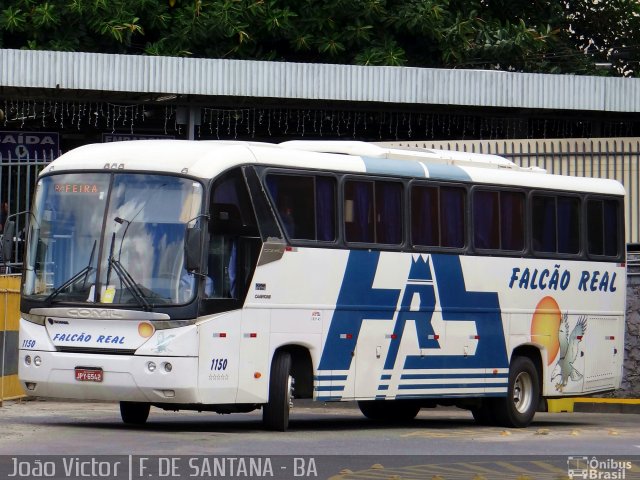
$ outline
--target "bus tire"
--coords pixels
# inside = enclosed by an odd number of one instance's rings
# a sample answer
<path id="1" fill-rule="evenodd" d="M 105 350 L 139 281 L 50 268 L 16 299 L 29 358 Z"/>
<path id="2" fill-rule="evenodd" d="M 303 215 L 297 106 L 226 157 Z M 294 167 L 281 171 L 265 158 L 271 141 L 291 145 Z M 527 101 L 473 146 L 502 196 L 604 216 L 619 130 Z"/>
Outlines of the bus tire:
<path id="1" fill-rule="evenodd" d="M 512 359 L 509 371 L 509 376 L 508 389 L 506 398 L 497 399 L 495 413 L 496 419 L 499 425 L 511 428 L 522 428 L 528 426 L 531 422 L 536 412 L 540 397 L 539 374 L 533 362 L 529 357 L 523 356 L 517 356 Z"/>
<path id="2" fill-rule="evenodd" d="M 371 401 L 358 401 L 358 406 L 364 416 L 371 420 L 386 422 L 400 422 L 413 420 L 420 411 L 420 405 L 416 403 L 408 401 L 388 400 L 373 400 Z"/>
<path id="3" fill-rule="evenodd" d="M 150 403 L 134 402 L 120 401 L 120 411 L 122 420 L 125 424 L 136 425 L 141 425 L 145 424 L 148 418 L 150 410 Z"/>
<path id="4" fill-rule="evenodd" d="M 292 404 L 292 400 L 293 380 L 290 374 L 292 361 L 291 356 L 288 352 L 277 352 L 273 359 L 272 363 L 269 386 L 269 397 L 268 401 L 263 408 L 263 423 L 266 428 L 273 431 L 284 431 L 288 428 L 290 411 Z"/>

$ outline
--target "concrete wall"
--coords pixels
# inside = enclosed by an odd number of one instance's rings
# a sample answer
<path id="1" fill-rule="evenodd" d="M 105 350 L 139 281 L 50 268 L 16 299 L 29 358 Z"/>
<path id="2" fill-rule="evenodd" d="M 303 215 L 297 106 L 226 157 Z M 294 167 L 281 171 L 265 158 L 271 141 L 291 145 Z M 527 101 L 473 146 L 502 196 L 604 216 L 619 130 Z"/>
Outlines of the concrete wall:
<path id="1" fill-rule="evenodd" d="M 627 298 L 627 316 L 625 338 L 625 356 L 622 389 L 615 394 L 616 397 L 629 397 L 640 398 L 640 271 L 635 275 L 629 275 L 628 279 Z"/>

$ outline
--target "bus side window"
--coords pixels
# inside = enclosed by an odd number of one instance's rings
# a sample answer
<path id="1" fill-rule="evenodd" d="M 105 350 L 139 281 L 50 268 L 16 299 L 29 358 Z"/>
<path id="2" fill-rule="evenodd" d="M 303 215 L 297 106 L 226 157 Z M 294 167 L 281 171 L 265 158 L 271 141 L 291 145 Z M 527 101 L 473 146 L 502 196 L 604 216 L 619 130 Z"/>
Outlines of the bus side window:
<path id="1" fill-rule="evenodd" d="M 205 289 L 205 295 L 210 298 L 225 299 L 239 299 L 243 293 L 248 274 L 252 269 L 252 265 L 257 259 L 256 249 L 259 244 L 256 239 L 259 235 L 255 217 L 244 179 L 240 170 L 235 170 L 230 172 L 215 183 L 211 198 L 209 231 L 210 237 L 207 260 L 207 274 L 212 280 L 213 288 Z"/>
<path id="2" fill-rule="evenodd" d="M 599 199 L 589 199 L 587 202 L 587 228 L 588 254 L 594 256 L 608 256 L 613 257 L 618 255 L 618 202 L 615 200 Z"/>
<path id="3" fill-rule="evenodd" d="M 214 232 L 210 238 L 207 265 L 208 276 L 213 280 L 213 291 L 209 294 L 213 298 L 237 298 L 236 280 L 237 270 L 236 266 L 237 250 L 237 242 L 234 233 L 239 231 L 242 224 L 240 220 L 237 206 L 232 204 L 214 204 L 212 210 L 212 220 L 214 224 Z"/>

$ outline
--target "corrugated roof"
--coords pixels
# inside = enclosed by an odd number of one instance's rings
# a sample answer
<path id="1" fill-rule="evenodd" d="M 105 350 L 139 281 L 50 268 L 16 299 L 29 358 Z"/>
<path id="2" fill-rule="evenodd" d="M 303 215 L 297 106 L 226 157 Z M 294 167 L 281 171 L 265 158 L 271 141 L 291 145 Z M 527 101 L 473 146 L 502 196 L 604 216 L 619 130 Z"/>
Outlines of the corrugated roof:
<path id="1" fill-rule="evenodd" d="M 207 96 L 259 97 L 304 100 L 348 101 L 537 109 L 586 110 L 617 112 L 640 112 L 640 79 L 520 73 L 497 71 L 362 66 L 144 56 L 0 49 L 0 86 L 30 88 L 85 90 Z"/>

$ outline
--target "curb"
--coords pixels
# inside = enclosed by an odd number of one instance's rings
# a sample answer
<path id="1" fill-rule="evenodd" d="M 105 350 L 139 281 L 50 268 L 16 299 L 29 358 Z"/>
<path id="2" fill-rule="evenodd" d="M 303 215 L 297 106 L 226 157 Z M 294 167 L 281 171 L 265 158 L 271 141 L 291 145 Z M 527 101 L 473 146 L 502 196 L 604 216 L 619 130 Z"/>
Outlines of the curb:
<path id="1" fill-rule="evenodd" d="M 574 398 L 551 399 L 547 401 L 548 409 L 547 411 L 551 413 L 572 412 L 597 413 L 613 413 L 640 414 L 640 399 L 624 398 L 584 398 L 578 397 Z"/>

